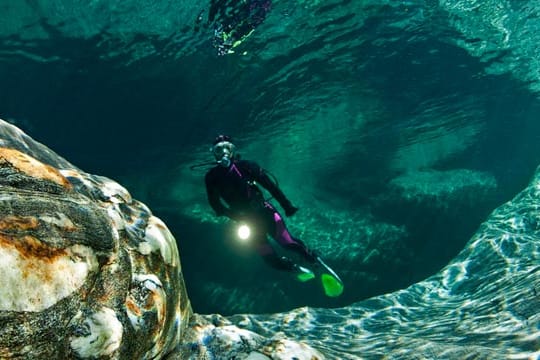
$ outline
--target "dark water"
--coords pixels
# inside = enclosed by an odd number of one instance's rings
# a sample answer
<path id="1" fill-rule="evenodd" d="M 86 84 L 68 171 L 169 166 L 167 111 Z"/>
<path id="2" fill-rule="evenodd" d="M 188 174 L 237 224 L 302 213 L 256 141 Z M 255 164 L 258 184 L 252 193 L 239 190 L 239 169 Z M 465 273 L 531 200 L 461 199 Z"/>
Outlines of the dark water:
<path id="1" fill-rule="evenodd" d="M 439 271 L 460 251 L 491 211 L 524 188 L 540 161 L 539 41 L 539 6 L 534 2 L 417 1 L 413 2 L 327 1 L 275 2 L 267 20 L 231 55 L 217 56 L 212 44 L 212 27 L 193 30 L 198 14 L 209 7 L 206 2 L 166 1 L 125 1 L 120 5 L 103 1 L 0 1 L 0 117 L 14 123 L 85 171 L 110 177 L 124 185 L 166 222 L 177 238 L 189 295 L 196 313 L 254 313 L 282 311 L 301 306 L 342 307 L 368 297 L 406 287 Z M 302 284 L 265 266 L 256 254 L 236 243 L 229 224 L 215 219 L 206 202 L 203 183 L 204 171 L 190 171 L 188 166 L 210 160 L 208 146 L 215 135 L 224 132 L 233 136 L 244 158 L 254 159 L 275 174 L 284 192 L 302 210 L 287 222 L 292 232 L 321 254 L 342 275 L 347 288 L 340 299 L 324 298 L 317 283 Z"/>

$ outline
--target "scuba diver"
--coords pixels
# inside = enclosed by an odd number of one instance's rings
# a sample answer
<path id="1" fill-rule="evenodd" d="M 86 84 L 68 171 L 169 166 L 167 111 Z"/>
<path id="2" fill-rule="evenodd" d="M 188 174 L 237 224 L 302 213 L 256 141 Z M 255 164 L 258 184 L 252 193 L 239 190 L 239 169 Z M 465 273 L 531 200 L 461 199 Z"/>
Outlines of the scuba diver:
<path id="1" fill-rule="evenodd" d="M 208 16 L 208 23 L 214 23 L 213 29 L 214 33 L 213 46 L 217 49 L 218 55 L 224 55 L 234 53 L 233 49 L 242 43 L 254 30 L 258 26 L 263 23 L 267 15 L 271 11 L 272 0 L 211 0 Z M 202 20 L 202 11 L 197 18 L 197 26 Z"/>
<path id="2" fill-rule="evenodd" d="M 266 189 L 285 211 L 285 215 L 289 217 L 294 215 L 299 210 L 287 198 L 270 176 L 267 171 L 260 167 L 256 162 L 240 159 L 230 137 L 225 135 L 218 135 L 213 144 L 212 151 L 217 164 L 206 173 L 205 179 L 208 201 L 217 216 L 225 216 L 233 220 L 250 224 L 252 228 L 252 241 L 258 252 L 269 265 L 276 269 L 294 273 L 299 281 L 305 282 L 316 277 L 313 271 L 297 264 L 287 257 L 278 255 L 269 242 L 268 236 L 272 237 L 280 246 L 301 255 L 308 263 L 317 267 L 322 266 L 326 272 L 321 277 L 327 296 L 339 296 L 343 290 L 343 284 L 337 275 L 312 251 L 300 240 L 293 237 L 287 229 L 283 218 L 276 208 L 265 198 L 259 185 Z"/>

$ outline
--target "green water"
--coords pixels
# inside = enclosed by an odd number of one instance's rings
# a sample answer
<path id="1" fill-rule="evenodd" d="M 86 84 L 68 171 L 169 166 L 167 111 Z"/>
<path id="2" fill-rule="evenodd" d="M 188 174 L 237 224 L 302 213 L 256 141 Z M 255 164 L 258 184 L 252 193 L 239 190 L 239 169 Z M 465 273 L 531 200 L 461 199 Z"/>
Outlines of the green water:
<path id="1" fill-rule="evenodd" d="M 37 1 L 15 2 L 0 0 L 4 21 L 0 22 L 0 116 L 14 123 L 85 171 L 113 178 L 128 188 L 134 197 L 146 203 L 173 231 L 180 249 L 183 271 L 194 310 L 201 313 L 264 313 L 289 310 L 300 306 L 341 307 L 369 297 L 407 287 L 437 272 L 459 253 L 490 212 L 525 187 L 540 159 L 538 81 L 538 7 L 535 3 L 423 2 L 318 1 L 275 2 L 267 18 L 233 55 L 217 56 L 212 44 L 212 27 L 194 31 L 195 19 L 209 4 L 183 1 L 127 1 L 117 4 L 104 1 Z M 224 132 L 234 137 L 243 158 L 256 160 L 278 178 L 280 186 L 300 211 L 287 222 L 291 232 L 321 254 L 345 281 L 345 292 L 339 298 L 328 298 L 316 282 L 301 283 L 267 267 L 250 247 L 236 243 L 231 224 L 216 219 L 206 202 L 202 170 L 190 171 L 189 166 L 210 160 L 209 145 L 216 134 Z"/>

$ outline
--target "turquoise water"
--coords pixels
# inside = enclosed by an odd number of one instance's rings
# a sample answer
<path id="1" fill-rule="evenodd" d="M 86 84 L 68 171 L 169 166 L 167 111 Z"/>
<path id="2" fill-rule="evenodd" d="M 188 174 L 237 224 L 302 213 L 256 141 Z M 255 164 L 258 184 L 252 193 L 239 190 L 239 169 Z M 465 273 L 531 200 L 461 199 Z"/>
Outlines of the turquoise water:
<path id="1" fill-rule="evenodd" d="M 9 120 L 84 170 L 118 180 L 168 224 L 177 239 L 189 295 L 195 312 L 233 314 L 282 312 L 305 306 L 335 310 L 300 310 L 318 329 L 312 336 L 293 326 L 287 329 L 301 338 L 332 337 L 323 330 L 338 321 L 343 338 L 361 332 L 355 354 L 361 354 L 365 331 L 404 334 L 407 329 L 424 327 L 426 337 L 436 342 L 446 319 L 475 319 L 494 327 L 493 307 L 512 305 L 501 331 L 512 334 L 513 315 L 530 321 L 529 331 L 539 322 L 529 306 L 523 316 L 514 314 L 512 299 L 522 296 L 537 304 L 538 248 L 535 228 L 525 229 L 526 237 L 506 229 L 492 238 L 490 227 L 519 222 L 513 213 L 535 206 L 535 198 L 504 207 L 475 235 L 489 214 L 527 186 L 540 160 L 540 99 L 539 6 L 536 2 L 484 1 L 275 1 L 266 21 L 231 55 L 218 56 L 212 45 L 212 26 L 194 31 L 198 14 L 206 16 L 207 2 L 126 0 L 120 5 L 106 1 L 0 1 L 0 117 Z M 230 224 L 215 218 L 206 202 L 203 183 L 204 171 L 190 171 L 189 166 L 210 160 L 209 143 L 221 131 L 233 135 L 244 158 L 253 159 L 274 173 L 285 193 L 301 210 L 287 222 L 292 232 L 322 254 L 346 282 L 345 293 L 338 299 L 325 298 L 317 282 L 302 284 L 265 266 L 249 247 L 237 245 Z M 511 339 L 501 342 L 497 334 L 452 338 L 465 346 L 510 347 Z M 456 307 L 450 308 L 461 282 L 472 277 L 475 281 L 465 286 L 492 286 L 485 292 L 462 289 Z M 412 286 L 409 290 L 355 305 L 362 300 Z M 491 290 L 497 294 L 497 304 L 485 310 Z M 413 339 L 392 339 L 388 351 L 400 342 L 414 343 Z M 539 343 L 524 341 L 524 351 Z M 435 280 L 417 284 L 436 273 Z M 337 334 L 332 346 L 342 342 Z M 392 322 L 375 320 L 397 318 Z"/>
<path id="2" fill-rule="evenodd" d="M 540 198 L 540 173 L 537 172 L 529 186 L 512 200 L 494 211 L 457 257 L 439 273 L 406 289 L 337 309 L 300 308 L 284 314 L 266 315 L 237 315 L 230 318 L 233 323 L 268 337 L 283 335 L 289 338 L 303 341 L 318 349 L 329 359 L 538 359 L 540 355 L 539 339 L 540 321 L 538 288 L 540 284 L 540 254 L 538 240 L 538 202 Z"/>

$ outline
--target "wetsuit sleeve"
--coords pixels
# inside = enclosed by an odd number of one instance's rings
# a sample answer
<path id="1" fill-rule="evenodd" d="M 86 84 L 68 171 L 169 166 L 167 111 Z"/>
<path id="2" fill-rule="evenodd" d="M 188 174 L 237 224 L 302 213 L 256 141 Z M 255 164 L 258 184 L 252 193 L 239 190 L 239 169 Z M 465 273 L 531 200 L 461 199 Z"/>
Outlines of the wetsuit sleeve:
<path id="1" fill-rule="evenodd" d="M 235 217 L 231 210 L 223 205 L 222 201 L 221 201 L 219 193 L 213 184 L 213 178 L 211 174 L 207 173 L 205 180 L 208 201 L 210 205 L 215 212 L 217 216 L 226 216 L 234 219 Z"/>
<path id="2" fill-rule="evenodd" d="M 280 188 L 273 182 L 264 170 L 257 164 L 251 161 L 250 165 L 251 173 L 255 181 L 265 188 L 281 206 L 287 214 L 293 214 L 297 210 L 287 198 Z"/>
<path id="3" fill-rule="evenodd" d="M 225 216 L 231 219 L 235 220 L 239 220 L 239 215 L 234 211 L 225 206 L 222 201 L 218 191 L 214 184 L 214 178 L 211 173 L 207 173 L 205 178 L 206 188 L 206 194 L 208 198 L 208 202 L 212 208 L 216 213 L 217 216 Z"/>

